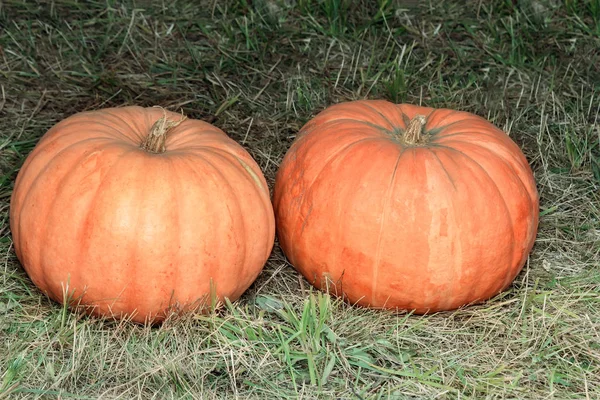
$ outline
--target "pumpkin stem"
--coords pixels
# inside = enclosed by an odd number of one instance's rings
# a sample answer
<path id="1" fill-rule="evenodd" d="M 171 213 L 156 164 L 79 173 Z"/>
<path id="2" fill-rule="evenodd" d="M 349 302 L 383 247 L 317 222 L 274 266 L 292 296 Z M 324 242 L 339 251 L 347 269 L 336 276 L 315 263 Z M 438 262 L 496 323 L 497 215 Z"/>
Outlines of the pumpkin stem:
<path id="1" fill-rule="evenodd" d="M 163 108 L 164 115 L 154 123 L 148 135 L 140 146 L 142 149 L 152 153 L 160 154 L 166 152 L 166 140 L 169 130 L 181 124 L 187 117 L 182 114 L 181 119 L 178 121 L 167 120 L 166 112 Z"/>
<path id="2" fill-rule="evenodd" d="M 410 144 L 416 144 L 422 142 L 422 137 L 423 129 L 426 123 L 426 118 L 422 115 L 416 115 L 410 122 L 403 136 L 405 143 Z"/>

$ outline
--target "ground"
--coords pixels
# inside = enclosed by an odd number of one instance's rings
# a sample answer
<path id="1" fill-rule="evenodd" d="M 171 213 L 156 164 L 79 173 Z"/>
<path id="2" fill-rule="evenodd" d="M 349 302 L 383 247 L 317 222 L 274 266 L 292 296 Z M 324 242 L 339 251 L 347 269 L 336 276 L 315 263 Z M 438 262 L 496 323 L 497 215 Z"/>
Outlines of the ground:
<path id="1" fill-rule="evenodd" d="M 116 2 L 111 0 L 34 2 L 9 0 L 0 3 L 0 254 L 0 398 L 199 398 L 306 398 L 383 399 L 426 398 L 600 399 L 600 4 L 599 0 L 412 1 L 277 0 Z M 279 163 L 301 125 L 331 103 L 362 98 L 380 99 L 464 110 L 483 116 L 507 132 L 524 151 L 533 168 L 541 198 L 539 234 L 530 259 L 509 290 L 481 305 L 425 317 L 361 309 L 317 293 L 288 264 L 277 244 L 263 273 L 241 300 L 209 315 L 168 321 L 159 329 L 81 317 L 48 300 L 33 285 L 15 257 L 8 222 L 9 200 L 17 170 L 43 133 L 60 120 L 78 111 L 133 104 L 181 109 L 190 117 L 210 121 L 242 144 L 257 159 L 271 186 Z"/>

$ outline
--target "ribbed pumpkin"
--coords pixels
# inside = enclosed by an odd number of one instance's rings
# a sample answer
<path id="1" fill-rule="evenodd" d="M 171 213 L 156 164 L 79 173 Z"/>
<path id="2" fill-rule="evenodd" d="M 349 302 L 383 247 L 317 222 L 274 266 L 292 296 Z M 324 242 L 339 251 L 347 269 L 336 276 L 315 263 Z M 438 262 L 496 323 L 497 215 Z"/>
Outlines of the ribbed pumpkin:
<path id="1" fill-rule="evenodd" d="M 29 156 L 18 174 L 11 200 L 10 221 L 16 253 L 32 281 L 52 299 L 63 303 L 67 294 L 70 301 L 93 307 L 93 313 L 118 317 L 129 315 L 138 322 L 163 320 L 168 309 L 187 310 L 205 301 L 227 298 L 235 300 L 248 288 L 260 272 L 272 249 L 275 232 L 274 218 L 267 184 L 257 164 L 243 148 L 216 127 L 198 120 L 183 120 L 181 115 L 156 108 L 145 108 L 132 106 L 80 113 L 63 120 L 46 133 Z"/>
<path id="2" fill-rule="evenodd" d="M 423 313 L 454 309 L 466 304 L 485 300 L 507 288 L 522 268 L 534 243 L 538 222 L 538 195 L 530 167 L 518 146 L 503 132 L 484 119 L 466 112 L 394 104 L 384 101 L 354 101 L 331 106 L 305 125 L 284 158 L 276 177 L 274 204 L 280 244 L 289 260 L 312 284 L 343 296 L 350 302 L 372 307 L 408 310 Z"/>

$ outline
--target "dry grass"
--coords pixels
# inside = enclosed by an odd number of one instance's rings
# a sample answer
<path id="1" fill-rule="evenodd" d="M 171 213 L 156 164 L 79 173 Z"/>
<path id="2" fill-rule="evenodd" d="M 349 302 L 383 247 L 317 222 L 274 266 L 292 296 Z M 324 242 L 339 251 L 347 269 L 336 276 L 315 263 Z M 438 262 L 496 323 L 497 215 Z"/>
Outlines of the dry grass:
<path id="1" fill-rule="evenodd" d="M 598 0 L 473 1 L 466 7 L 463 2 L 369 1 L 254 0 L 194 2 L 190 1 L 91 2 L 55 1 L 44 4 L 9 0 L 0 3 L 0 246 L 4 261 L 0 269 L 0 398 L 318 398 L 393 399 L 416 398 L 557 398 L 600 398 L 600 4 Z M 48 300 L 34 288 L 14 256 L 8 224 L 9 199 L 17 170 L 40 136 L 55 123 L 76 111 L 129 104 L 156 105 L 183 110 L 189 117 L 210 120 L 245 146 L 259 162 L 271 185 L 277 166 L 302 123 L 333 102 L 364 98 L 376 98 L 466 110 L 485 117 L 506 130 L 523 149 L 534 169 L 541 197 L 540 234 L 527 266 L 508 291 L 482 305 L 450 313 L 420 317 L 357 309 L 311 291 L 276 248 L 264 272 L 240 302 L 209 316 L 169 321 L 159 329 L 78 317 Z"/>

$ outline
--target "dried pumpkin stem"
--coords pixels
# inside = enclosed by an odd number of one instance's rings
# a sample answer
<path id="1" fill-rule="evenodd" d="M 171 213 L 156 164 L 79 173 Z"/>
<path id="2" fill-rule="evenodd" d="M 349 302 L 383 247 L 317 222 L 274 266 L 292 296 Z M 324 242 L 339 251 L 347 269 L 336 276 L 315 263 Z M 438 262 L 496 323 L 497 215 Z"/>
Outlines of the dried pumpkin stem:
<path id="1" fill-rule="evenodd" d="M 406 130 L 403 135 L 403 138 L 406 144 L 416 144 L 423 141 L 422 133 L 423 135 L 423 129 L 426 123 L 426 118 L 422 115 L 416 115 L 410 122 Z"/>
<path id="2" fill-rule="evenodd" d="M 145 150 L 151 153 L 164 153 L 166 150 L 166 141 L 169 130 L 181 124 L 187 117 L 182 114 L 181 119 L 178 121 L 167 120 L 166 112 L 163 108 L 164 115 L 154 123 L 148 135 L 143 142 L 140 147 Z"/>

